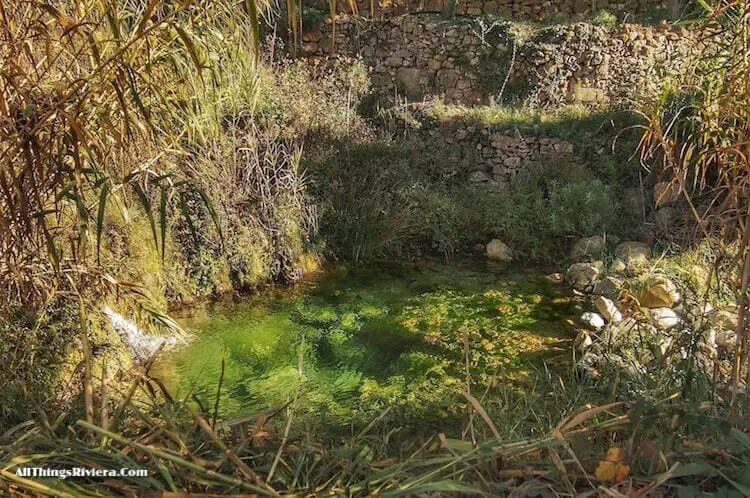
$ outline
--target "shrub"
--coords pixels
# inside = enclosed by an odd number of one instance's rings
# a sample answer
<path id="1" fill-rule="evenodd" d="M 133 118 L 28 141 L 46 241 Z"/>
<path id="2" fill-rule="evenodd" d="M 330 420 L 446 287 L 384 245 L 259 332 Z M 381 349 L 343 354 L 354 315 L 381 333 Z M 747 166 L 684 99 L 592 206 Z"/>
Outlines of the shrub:
<path id="1" fill-rule="evenodd" d="M 549 198 L 547 204 L 547 216 L 550 221 L 551 233 L 558 236 L 570 233 L 581 235 L 588 235 L 612 231 L 619 216 L 619 204 L 611 187 L 604 184 L 601 180 L 596 179 L 589 181 L 564 184 L 556 181 L 551 183 L 549 190 Z"/>
<path id="2" fill-rule="evenodd" d="M 323 161 L 310 165 L 314 182 L 313 195 L 321 205 L 321 233 L 327 244 L 329 253 L 335 257 L 358 261 L 381 257 L 397 258 L 424 252 L 437 253 L 449 257 L 457 250 L 467 249 L 473 244 L 499 236 L 521 253 L 536 261 L 556 259 L 557 240 L 570 234 L 585 235 L 620 231 L 629 227 L 617 225 L 619 201 L 614 186 L 592 176 L 588 169 L 575 163 L 559 163 L 540 170 L 526 172 L 509 191 L 500 193 L 487 187 L 467 184 L 465 164 L 453 163 L 448 145 L 432 144 L 432 151 L 412 138 L 408 140 L 343 146 Z"/>

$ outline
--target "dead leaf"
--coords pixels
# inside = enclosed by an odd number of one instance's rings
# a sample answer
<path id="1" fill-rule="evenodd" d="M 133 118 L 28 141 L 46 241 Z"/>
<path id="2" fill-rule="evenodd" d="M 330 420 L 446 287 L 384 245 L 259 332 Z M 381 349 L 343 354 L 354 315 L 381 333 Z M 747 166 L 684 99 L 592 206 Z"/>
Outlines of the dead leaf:
<path id="1" fill-rule="evenodd" d="M 626 479 L 629 475 L 630 467 L 622 462 L 625 456 L 623 448 L 612 447 L 607 450 L 605 460 L 600 461 L 594 475 L 599 481 L 614 484 L 618 483 Z"/>

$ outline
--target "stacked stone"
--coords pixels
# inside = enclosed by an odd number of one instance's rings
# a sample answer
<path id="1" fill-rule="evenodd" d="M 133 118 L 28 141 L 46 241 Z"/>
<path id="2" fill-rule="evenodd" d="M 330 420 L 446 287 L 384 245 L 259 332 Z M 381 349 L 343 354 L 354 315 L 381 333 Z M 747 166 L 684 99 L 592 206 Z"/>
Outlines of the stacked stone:
<path id="1" fill-rule="evenodd" d="M 500 192 L 512 185 L 514 179 L 523 171 L 530 171 L 550 162 L 562 160 L 573 155 L 573 145 L 557 138 L 532 135 L 524 136 L 517 130 L 510 130 L 495 126 L 481 127 L 471 124 L 461 124 L 440 128 L 428 128 L 421 132 L 427 135 L 426 145 L 438 140 L 442 143 L 456 145 L 455 149 L 458 153 L 454 160 L 460 160 L 469 165 L 468 181 L 473 184 L 485 184 Z"/>
<path id="2" fill-rule="evenodd" d="M 572 16 L 578 14 L 589 14 L 606 9 L 621 17 L 628 14 L 637 14 L 658 6 L 665 7 L 670 3 L 669 8 L 676 8 L 677 2 L 665 2 L 661 0 L 629 0 L 622 2 L 606 0 L 473 0 L 466 2 L 460 0 L 455 2 L 455 13 L 461 15 L 497 15 L 508 19 L 523 20 L 540 20 L 558 17 Z M 381 19 L 404 14 L 408 14 L 443 11 L 446 7 L 447 0 L 376 0 L 371 4 L 369 0 L 357 0 L 356 5 L 357 12 L 360 16 Z M 351 4 L 347 2 L 337 2 L 337 11 L 341 14 L 353 14 Z M 326 12 L 329 8 L 328 3 L 318 0 L 309 4 Z M 374 6 L 374 15 L 371 11 Z"/>
<path id="3" fill-rule="evenodd" d="M 531 36 L 521 39 L 513 35 L 512 23 L 490 16 L 445 20 L 436 15 L 397 16 L 384 21 L 342 19 L 336 30 L 336 44 L 331 43 L 331 24 L 325 24 L 321 33 L 305 36 L 304 49 L 311 55 L 324 56 L 333 52 L 360 55 L 372 71 L 372 85 L 375 92 L 387 96 L 398 94 L 414 101 L 437 96 L 446 102 L 469 105 L 487 103 L 495 96 L 488 85 L 488 79 L 497 89 L 507 76 L 510 85 L 523 91 L 518 99 L 539 107 L 554 107 L 571 103 L 581 103 L 596 107 L 610 106 L 625 107 L 657 95 L 665 81 L 677 80 L 691 68 L 690 60 L 701 48 L 696 34 L 682 27 L 629 25 L 613 28 L 582 23 L 538 29 Z M 516 56 L 511 55 L 514 44 Z"/>

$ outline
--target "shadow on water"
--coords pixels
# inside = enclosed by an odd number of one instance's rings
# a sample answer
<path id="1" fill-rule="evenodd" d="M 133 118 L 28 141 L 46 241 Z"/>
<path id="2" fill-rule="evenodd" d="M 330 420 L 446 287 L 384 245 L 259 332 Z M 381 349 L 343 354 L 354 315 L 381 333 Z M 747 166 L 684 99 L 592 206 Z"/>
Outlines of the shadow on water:
<path id="1" fill-rule="evenodd" d="M 299 411 L 306 413 L 306 421 L 330 428 L 364 425 L 388 406 L 403 425 L 437 426 L 453 417 L 466 384 L 466 361 L 468 355 L 472 389 L 489 389 L 509 373 L 531 371 L 570 339 L 565 319 L 570 313 L 571 300 L 562 290 L 537 283 L 538 271 L 508 269 L 474 260 L 454 264 L 388 265 L 352 270 L 339 266 L 291 289 L 247 297 L 233 303 L 217 303 L 182 320 L 195 336 L 193 343 L 164 357 L 155 371 L 183 395 L 192 390 L 209 406 L 213 405 L 224 358 L 224 386 L 220 404 L 221 416 L 234 417 L 284 404 L 300 389 Z M 298 374 L 298 361 L 302 357 L 302 380 Z"/>

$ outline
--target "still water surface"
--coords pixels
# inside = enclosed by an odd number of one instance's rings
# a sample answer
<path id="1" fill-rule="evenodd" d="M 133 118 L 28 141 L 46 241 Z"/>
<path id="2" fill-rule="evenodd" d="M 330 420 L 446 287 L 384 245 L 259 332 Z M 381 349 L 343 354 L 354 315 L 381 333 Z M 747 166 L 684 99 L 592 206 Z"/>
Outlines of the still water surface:
<path id="1" fill-rule="evenodd" d="M 479 260 L 449 264 L 429 263 L 410 265 L 383 264 L 366 268 L 334 267 L 291 288 L 270 290 L 229 302 L 214 303 L 181 320 L 194 337 L 188 345 L 166 355 L 154 369 L 181 396 L 193 391 L 206 406 L 213 406 L 223 368 L 220 408 L 221 418 L 230 418 L 277 407 L 296 397 L 295 408 L 309 424 L 356 429 L 391 407 L 390 417 L 398 417 L 400 423 L 430 431 L 457 417 L 465 386 L 486 397 L 505 383 L 523 383 L 529 372 L 540 371 L 543 359 L 565 354 L 570 333 L 565 318 L 570 316 L 571 301 L 562 289 L 538 282 L 539 270 L 516 270 Z"/>

